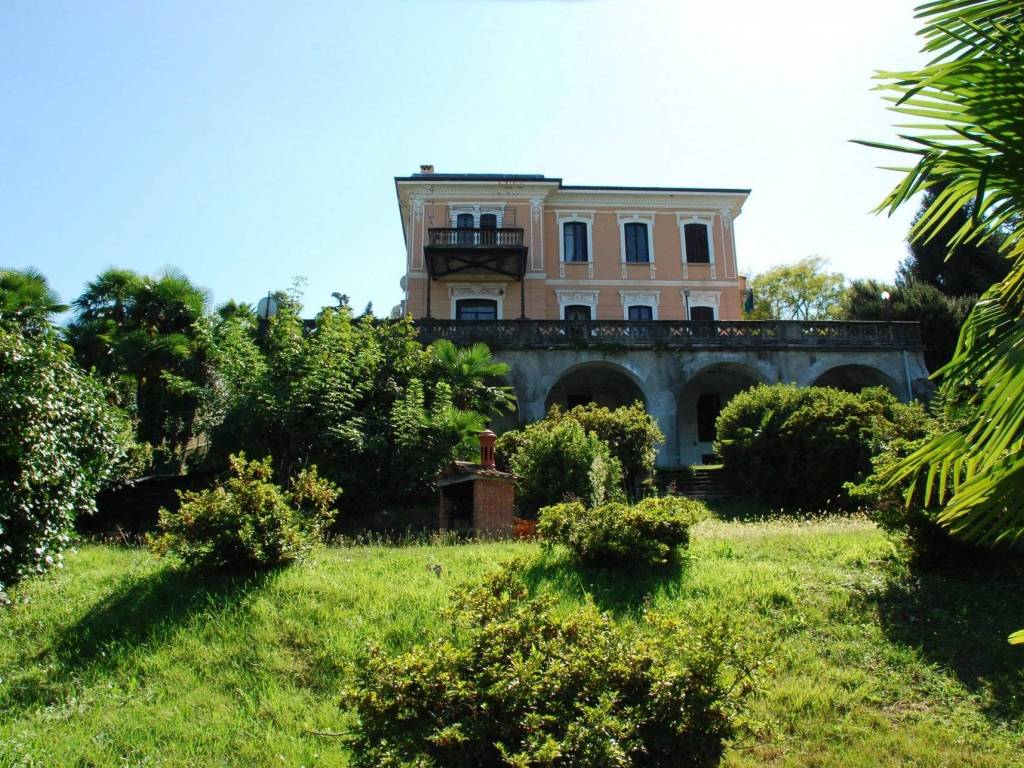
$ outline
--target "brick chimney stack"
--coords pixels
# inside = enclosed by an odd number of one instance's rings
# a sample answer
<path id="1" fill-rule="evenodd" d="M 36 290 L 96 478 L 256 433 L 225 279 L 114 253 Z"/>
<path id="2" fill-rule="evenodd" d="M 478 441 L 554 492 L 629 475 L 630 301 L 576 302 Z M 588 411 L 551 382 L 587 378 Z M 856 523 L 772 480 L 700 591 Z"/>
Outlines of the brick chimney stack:
<path id="1" fill-rule="evenodd" d="M 494 447 L 497 435 L 490 430 L 486 429 L 478 435 L 480 446 L 480 464 L 486 468 L 495 468 L 495 451 Z"/>
<path id="2" fill-rule="evenodd" d="M 434 164 L 421 164 L 420 167 L 420 174 L 426 175 L 434 173 Z"/>

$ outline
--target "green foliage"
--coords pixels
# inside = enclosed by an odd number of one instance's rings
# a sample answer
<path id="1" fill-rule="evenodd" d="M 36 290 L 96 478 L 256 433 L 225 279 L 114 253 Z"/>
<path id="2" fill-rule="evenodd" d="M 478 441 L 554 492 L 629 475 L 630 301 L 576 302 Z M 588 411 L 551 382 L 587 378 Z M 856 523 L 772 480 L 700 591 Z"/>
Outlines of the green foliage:
<path id="1" fill-rule="evenodd" d="M 923 503 L 944 505 L 937 520 L 956 534 L 982 541 L 1014 540 L 1024 536 L 1024 272 L 1024 7 L 1014 0 L 939 0 L 919 7 L 925 49 L 935 57 L 922 70 L 880 73 L 878 77 L 894 111 L 914 122 L 903 129 L 902 144 L 862 143 L 899 153 L 914 163 L 878 209 L 892 212 L 927 189 L 937 192 L 915 221 L 911 236 L 920 241 L 946 236 L 948 251 L 998 240 L 1011 268 L 1005 278 L 984 293 L 965 321 L 955 355 L 941 373 L 945 390 L 960 395 L 968 392 L 977 410 L 975 420 L 932 439 L 886 475 L 893 484 L 908 484 L 913 492 L 920 477 L 924 478 Z M 971 213 L 951 236 L 943 233 L 946 225 L 967 208 Z"/>
<path id="2" fill-rule="evenodd" d="M 463 410 L 470 410 L 489 415 L 515 410 L 516 405 L 514 393 L 511 387 L 497 383 L 510 372 L 507 364 L 493 361 L 491 350 L 484 343 L 477 343 L 465 348 L 456 347 L 452 342 L 443 339 L 433 343 L 430 348 L 433 360 L 440 373 L 440 378 L 448 383 L 455 394 L 453 404 Z"/>
<path id="3" fill-rule="evenodd" d="M 375 648 L 357 671 L 357 683 L 349 695 L 359 717 L 352 742 L 356 766 L 379 768 L 406 766 L 461 768 L 564 766 L 599 768 L 638 766 L 706 766 L 719 761 L 727 740 L 737 735 L 737 710 L 752 687 L 749 666 L 723 625 L 709 622 L 695 628 L 676 620 L 647 614 L 640 629 L 623 629 L 589 603 L 569 615 L 555 615 L 553 597 L 529 597 L 520 565 L 510 565 L 478 586 L 457 593 L 447 617 L 448 636 L 395 657 Z"/>
<path id="4" fill-rule="evenodd" d="M 123 404 L 137 414 L 139 438 L 153 445 L 163 464 L 170 469 L 181 469 L 186 458 L 185 447 L 197 432 L 195 422 L 201 389 L 206 385 L 206 370 L 197 333 L 197 326 L 204 321 L 208 300 L 207 293 L 179 273 L 170 270 L 156 277 L 143 276 L 129 270 L 111 269 L 98 276 L 73 303 L 77 314 L 67 329 L 67 336 L 81 364 L 112 381 L 124 380 L 130 384 L 130 394 Z"/>
<path id="5" fill-rule="evenodd" d="M 870 459 L 882 441 L 901 436 L 911 438 L 920 436 L 925 414 L 918 404 L 902 405 L 883 388 L 871 388 L 855 394 L 834 389 L 780 384 L 758 386 L 739 394 L 729 402 L 718 417 L 716 452 L 752 496 L 785 508 L 822 509 L 830 505 L 844 506 L 850 502 L 843 483 L 861 480 L 871 469 Z"/>
<path id="6" fill-rule="evenodd" d="M 593 563 L 599 565 L 661 563 L 668 562 L 677 548 L 689 545 L 689 528 L 710 514 L 704 504 L 696 500 L 673 496 L 647 498 L 635 504 L 612 502 L 589 508 L 578 500 L 541 508 L 537 532 L 545 544 L 563 544 L 576 561 Z"/>
<path id="7" fill-rule="evenodd" d="M 844 278 L 842 274 L 826 272 L 827 261 L 819 256 L 811 256 L 792 264 L 779 265 L 753 277 L 749 286 L 754 294 L 754 309 L 748 315 L 748 319 L 763 320 L 824 320 L 834 318 L 837 314 L 843 290 Z"/>
<path id="8" fill-rule="evenodd" d="M 26 327 L 38 329 L 47 325 L 53 315 L 64 311 L 68 308 L 61 303 L 58 295 L 48 284 L 44 275 L 35 269 L 16 270 L 0 267 L 0 320 L 13 320 Z"/>
<path id="9" fill-rule="evenodd" d="M 592 506 L 619 497 L 622 492 L 622 465 L 611 453 L 608 446 L 595 433 L 587 433 L 576 420 L 558 418 L 542 420 L 529 425 L 521 432 L 504 433 L 495 446 L 512 472 L 519 476 L 518 503 L 521 515 L 534 515 L 541 507 L 567 500 L 578 499 Z"/>
<path id="10" fill-rule="evenodd" d="M 963 242 L 951 248 L 949 244 L 974 215 L 973 200 L 953 213 L 945 222 L 927 238 L 909 238 L 909 256 L 898 266 L 897 279 L 900 285 L 923 284 L 931 286 L 950 298 L 968 298 L 972 302 L 993 285 L 1006 277 L 1011 265 L 1000 253 L 1001 233 L 981 242 Z M 911 232 L 944 190 L 944 185 L 937 185 L 925 191 L 917 214 Z"/>
<path id="11" fill-rule="evenodd" d="M 102 385 L 78 369 L 65 346 L 61 344 L 52 330 L 27 330 L 21 324 L 0 321 L 0 589 L 20 578 L 61 564 L 76 515 L 93 512 L 97 492 L 133 473 L 140 455 L 132 438 L 132 427 L 126 416 L 106 401 Z"/>
<path id="12" fill-rule="evenodd" d="M 434 353 L 416 342 L 416 331 L 409 320 L 380 323 L 369 317 L 354 321 L 347 306 L 325 308 L 317 318 L 315 329 L 307 329 L 293 305 L 285 303 L 259 336 L 252 335 L 248 322 L 235 316 L 210 324 L 202 333 L 209 382 L 201 401 L 199 421 L 212 440 L 208 463 L 219 467 L 228 454 L 242 450 L 258 455 L 273 455 L 278 473 L 288 475 L 307 463 L 315 463 L 326 476 L 344 488 L 350 508 L 366 514 L 390 507 L 406 508 L 429 499 L 433 481 L 447 463 L 474 450 L 471 445 L 486 423 L 480 412 L 459 407 L 455 401 L 472 404 L 489 412 L 507 403 L 484 382 L 495 370 L 482 365 L 459 374 L 458 389 L 447 381 Z M 483 357 L 478 350 L 471 358 L 479 363 Z"/>
<path id="13" fill-rule="evenodd" d="M 949 361 L 955 350 L 961 327 L 975 300 L 969 297 L 951 297 L 929 284 L 922 282 L 907 282 L 896 285 L 884 284 L 874 280 L 859 280 L 851 283 L 844 292 L 840 314 L 842 319 L 873 321 L 918 321 L 925 348 L 924 355 L 928 370 L 936 371 Z"/>
<path id="14" fill-rule="evenodd" d="M 653 483 L 657 453 L 657 446 L 665 440 L 655 420 L 646 411 L 640 402 L 612 410 L 594 403 L 578 406 L 563 413 L 555 405 L 546 418 L 550 421 L 569 420 L 577 422 L 586 433 L 592 433 L 608 445 L 612 456 L 616 458 L 622 466 L 626 488 L 635 495 Z"/>
<path id="15" fill-rule="evenodd" d="M 301 556 L 313 545 L 321 541 L 336 512 L 331 508 L 341 491 L 333 484 L 319 477 L 315 466 L 301 471 L 292 480 L 288 492 L 274 484 L 270 456 L 260 460 L 246 461 L 244 454 L 230 457 L 231 478 L 209 490 L 180 493 L 181 505 L 176 511 L 160 510 L 159 533 L 151 539 L 151 547 L 159 554 L 173 552 L 191 566 L 214 567 L 267 567 L 289 562 Z"/>

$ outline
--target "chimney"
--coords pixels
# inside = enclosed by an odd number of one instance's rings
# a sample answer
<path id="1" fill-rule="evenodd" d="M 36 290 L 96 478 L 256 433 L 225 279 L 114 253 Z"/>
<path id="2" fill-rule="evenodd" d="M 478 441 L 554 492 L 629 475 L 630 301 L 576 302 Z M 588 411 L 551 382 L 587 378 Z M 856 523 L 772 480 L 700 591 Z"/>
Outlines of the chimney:
<path id="1" fill-rule="evenodd" d="M 494 447 L 497 435 L 490 430 L 486 429 L 478 435 L 480 446 L 480 463 L 483 467 L 492 469 L 495 468 L 495 451 Z"/>
<path id="2" fill-rule="evenodd" d="M 434 166 L 431 164 L 420 164 L 420 174 L 423 175 L 434 174 Z"/>

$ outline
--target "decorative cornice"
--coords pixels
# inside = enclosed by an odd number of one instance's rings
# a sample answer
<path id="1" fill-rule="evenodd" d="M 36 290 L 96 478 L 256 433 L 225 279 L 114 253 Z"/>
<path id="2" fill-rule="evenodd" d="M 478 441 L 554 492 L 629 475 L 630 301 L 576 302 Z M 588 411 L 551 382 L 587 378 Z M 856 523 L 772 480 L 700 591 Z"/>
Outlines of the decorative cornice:
<path id="1" fill-rule="evenodd" d="M 499 297 L 504 295 L 505 291 L 505 283 L 448 283 L 449 298 L 459 298 L 481 296 L 492 296 Z"/>

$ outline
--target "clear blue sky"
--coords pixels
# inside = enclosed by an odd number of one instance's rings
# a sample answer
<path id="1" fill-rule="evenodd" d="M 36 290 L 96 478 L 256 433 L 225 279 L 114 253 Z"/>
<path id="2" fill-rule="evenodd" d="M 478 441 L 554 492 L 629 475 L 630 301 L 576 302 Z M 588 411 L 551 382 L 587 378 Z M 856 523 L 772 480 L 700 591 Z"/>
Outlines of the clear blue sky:
<path id="1" fill-rule="evenodd" d="M 358 308 L 371 299 L 380 314 L 397 302 L 404 257 L 393 179 L 429 162 L 447 172 L 532 172 L 561 177 L 569 184 L 753 187 L 736 229 L 741 270 L 748 273 L 817 253 L 847 275 L 889 278 L 902 255 L 910 210 L 890 220 L 868 214 L 896 177 L 874 167 L 894 159 L 848 142 L 848 138 L 892 138 L 892 116 L 870 87 L 874 68 L 906 68 L 921 62 L 910 0 L 866 0 L 844 5 L 815 1 L 476 0 L 139 2 L 5 0 L 0 6 L 0 265 L 40 268 L 66 301 L 77 296 L 85 282 L 111 264 L 149 273 L 174 265 L 213 293 L 216 303 L 232 298 L 254 302 L 270 288 L 287 287 L 295 274 L 307 277 L 307 311 L 329 302 L 332 290 L 350 294 Z"/>

